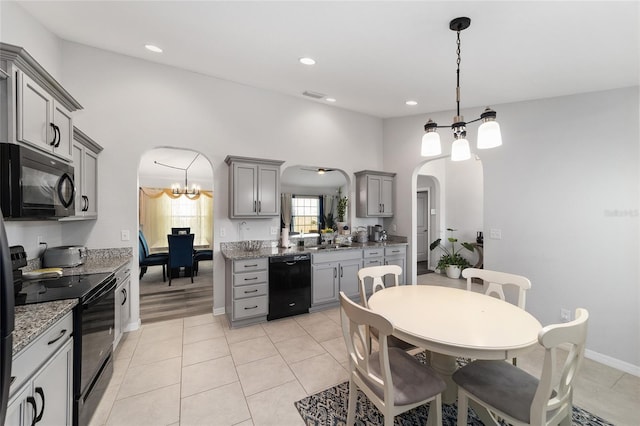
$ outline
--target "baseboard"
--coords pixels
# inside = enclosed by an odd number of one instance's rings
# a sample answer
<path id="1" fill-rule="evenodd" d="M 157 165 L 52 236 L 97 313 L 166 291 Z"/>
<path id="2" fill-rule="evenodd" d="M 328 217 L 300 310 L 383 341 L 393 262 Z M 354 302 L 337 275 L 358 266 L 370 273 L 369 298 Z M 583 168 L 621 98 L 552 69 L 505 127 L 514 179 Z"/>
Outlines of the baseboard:
<path id="1" fill-rule="evenodd" d="M 585 349 L 585 357 L 592 360 L 635 376 L 640 377 L 640 366 L 634 365 L 617 359 L 606 355 L 601 354 L 591 350 Z"/>
<path id="2" fill-rule="evenodd" d="M 220 307 L 222 308 L 214 308 L 213 310 L 213 314 L 214 316 L 221 315 L 225 314 L 226 312 L 224 307 Z"/>

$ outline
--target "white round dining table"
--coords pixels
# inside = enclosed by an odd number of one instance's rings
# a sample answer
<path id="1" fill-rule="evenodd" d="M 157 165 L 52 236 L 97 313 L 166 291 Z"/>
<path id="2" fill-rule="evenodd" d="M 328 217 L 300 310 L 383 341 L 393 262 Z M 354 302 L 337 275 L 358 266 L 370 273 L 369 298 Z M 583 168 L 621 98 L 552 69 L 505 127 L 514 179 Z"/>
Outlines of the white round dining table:
<path id="1" fill-rule="evenodd" d="M 395 328 L 394 335 L 416 346 L 431 351 L 431 365 L 443 378 L 447 383 L 447 389 L 443 396 L 443 401 L 452 402 L 456 400 L 457 388 L 451 378 L 457 368 L 456 357 L 502 360 L 512 358 L 532 350 L 538 343 L 537 337 L 542 326 L 536 318 L 521 308 L 496 298 L 475 292 L 446 287 L 426 285 L 400 285 L 386 288 L 375 293 L 368 299 L 369 309 L 384 316 L 393 323 Z"/>

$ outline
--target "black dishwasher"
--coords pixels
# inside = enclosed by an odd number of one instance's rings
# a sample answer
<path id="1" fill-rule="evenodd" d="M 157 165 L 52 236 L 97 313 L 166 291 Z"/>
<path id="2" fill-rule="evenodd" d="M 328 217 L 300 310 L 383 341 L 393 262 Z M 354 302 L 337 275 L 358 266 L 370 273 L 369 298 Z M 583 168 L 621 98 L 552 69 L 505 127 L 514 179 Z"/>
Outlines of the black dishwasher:
<path id="1" fill-rule="evenodd" d="M 272 320 L 276 319 L 304 313 L 308 313 L 311 301 L 311 267 L 310 254 L 301 254 L 297 255 L 275 256 L 269 258 L 269 309 L 267 319 Z"/>

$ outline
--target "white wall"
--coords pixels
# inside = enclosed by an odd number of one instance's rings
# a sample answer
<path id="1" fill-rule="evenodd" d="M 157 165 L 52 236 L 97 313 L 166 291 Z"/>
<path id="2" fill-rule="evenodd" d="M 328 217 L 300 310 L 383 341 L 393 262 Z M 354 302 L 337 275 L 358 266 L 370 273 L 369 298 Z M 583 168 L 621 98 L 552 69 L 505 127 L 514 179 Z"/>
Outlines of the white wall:
<path id="1" fill-rule="evenodd" d="M 559 322 L 560 308 L 586 307 L 591 314 L 587 346 L 591 357 L 640 374 L 639 214 L 639 107 L 638 87 L 495 106 L 503 134 L 504 146 L 481 152 L 484 174 L 484 197 L 485 267 L 525 275 L 531 279 L 534 286 L 527 297 L 527 309 L 544 324 Z M 397 201 L 412 207 L 398 210 L 396 220 L 400 234 L 415 235 L 415 196 L 417 171 L 426 159 L 419 158 L 420 142 L 425 115 L 384 120 L 384 148 L 385 170 L 397 171 Z M 435 121 L 445 123 L 450 121 L 453 113 L 432 114 Z M 502 231 L 502 240 L 490 240 L 488 232 L 491 227 Z M 476 141 L 476 126 L 469 126 L 469 141 Z M 480 109 L 462 112 L 471 118 L 480 113 Z M 416 250 L 411 247 L 408 265 L 412 265 Z M 446 155 L 451 144 L 442 144 Z M 409 276 L 416 277 L 414 269 Z"/>

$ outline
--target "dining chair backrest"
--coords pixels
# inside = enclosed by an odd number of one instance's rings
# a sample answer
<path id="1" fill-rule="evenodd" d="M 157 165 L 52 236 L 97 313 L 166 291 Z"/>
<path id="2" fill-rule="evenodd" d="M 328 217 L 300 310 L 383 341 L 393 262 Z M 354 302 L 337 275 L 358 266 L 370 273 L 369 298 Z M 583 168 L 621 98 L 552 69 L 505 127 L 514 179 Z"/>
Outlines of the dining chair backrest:
<path id="1" fill-rule="evenodd" d="M 145 258 L 149 256 L 149 249 L 148 244 L 144 235 L 140 229 L 139 232 L 139 260 L 143 260 Z"/>
<path id="2" fill-rule="evenodd" d="M 503 288 L 505 286 L 516 286 L 518 291 L 517 306 L 525 310 L 526 296 L 526 290 L 531 289 L 531 283 L 529 279 L 523 276 L 502 272 L 483 269 L 471 268 L 467 268 L 462 271 L 462 275 L 467 281 L 467 290 L 471 291 L 472 281 L 475 277 L 482 280 L 487 284 L 485 292 L 486 295 L 497 297 L 502 300 L 506 300 L 505 294 Z"/>
<path id="3" fill-rule="evenodd" d="M 194 252 L 193 250 L 194 234 L 180 235 L 176 235 L 168 234 L 169 257 L 168 264 L 169 268 L 186 267 L 193 267 L 193 260 Z"/>
<path id="4" fill-rule="evenodd" d="M 190 234 L 190 227 L 172 227 L 171 230 L 171 234 L 176 235 L 183 235 Z"/>
<path id="5" fill-rule="evenodd" d="M 393 333 L 393 324 L 383 316 L 351 301 L 344 293 L 340 291 L 340 298 L 343 332 L 348 354 L 352 365 L 362 377 L 375 386 L 384 389 L 384 395 L 389 397 L 388 401 L 393 401 L 393 390 L 388 355 L 387 337 Z M 380 363 L 380 377 L 373 374 L 374 368 L 371 367 L 372 353 L 367 331 L 368 327 L 374 327 L 379 331 L 378 348 L 379 357 L 374 357 L 375 361 Z"/>
<path id="6" fill-rule="evenodd" d="M 382 265 L 380 266 L 376 266 L 361 268 L 357 273 L 359 284 L 361 303 L 364 307 L 368 307 L 367 297 L 367 293 L 365 285 L 365 279 L 369 278 L 372 279 L 372 294 L 381 289 L 385 289 L 385 284 L 384 280 L 385 276 L 389 275 L 393 277 L 393 285 L 396 286 L 399 284 L 399 277 L 402 273 L 402 268 L 397 265 Z"/>
<path id="7" fill-rule="evenodd" d="M 575 312 L 575 318 L 572 322 L 548 325 L 539 332 L 538 341 L 545 349 L 545 353 L 540 380 L 530 410 L 531 424 L 544 424 L 550 414 L 559 411 L 566 411 L 570 419 L 573 393 L 573 385 L 584 356 L 589 314 L 586 309 L 578 308 Z M 566 360 L 561 370 L 557 371 L 558 366 L 556 362 L 556 349 L 562 345 L 565 350 L 569 344 L 570 349 Z M 555 396 L 549 397 L 555 390 Z"/>

